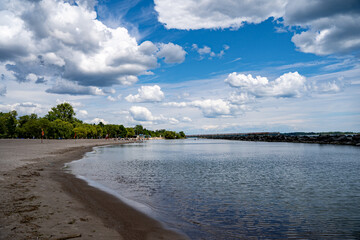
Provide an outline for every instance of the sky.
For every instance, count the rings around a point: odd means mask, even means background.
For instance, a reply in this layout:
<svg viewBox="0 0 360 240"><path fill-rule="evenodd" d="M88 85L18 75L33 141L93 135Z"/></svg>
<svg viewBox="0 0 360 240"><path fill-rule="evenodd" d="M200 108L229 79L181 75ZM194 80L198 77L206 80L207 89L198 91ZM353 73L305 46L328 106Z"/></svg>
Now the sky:
<svg viewBox="0 0 360 240"><path fill-rule="evenodd" d="M119 0L0 0L0 111L5 112L16 110L19 116L32 113L44 116L53 106L68 101L75 109L76 117L88 123L124 124L127 128L139 124L151 130L164 129L183 131L188 134L272 131L283 132L310 131L360 131L360 0L273 0L222 0Z"/></svg>

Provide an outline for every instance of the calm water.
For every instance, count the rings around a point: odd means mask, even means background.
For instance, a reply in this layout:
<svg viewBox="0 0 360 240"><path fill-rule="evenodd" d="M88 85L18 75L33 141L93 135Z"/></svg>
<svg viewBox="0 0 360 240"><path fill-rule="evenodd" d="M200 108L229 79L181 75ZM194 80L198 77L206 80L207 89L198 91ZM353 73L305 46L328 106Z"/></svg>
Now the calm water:
<svg viewBox="0 0 360 240"><path fill-rule="evenodd" d="M72 163L71 168L74 173L100 184L126 198L145 206L142 210L163 222L169 227L181 230L192 239L247 239L251 238L266 239L292 238L321 239L360 239L360 147L283 143L249 142L218 140L197 140L189 139L172 141L150 141L140 144L98 148L83 159Z"/></svg>

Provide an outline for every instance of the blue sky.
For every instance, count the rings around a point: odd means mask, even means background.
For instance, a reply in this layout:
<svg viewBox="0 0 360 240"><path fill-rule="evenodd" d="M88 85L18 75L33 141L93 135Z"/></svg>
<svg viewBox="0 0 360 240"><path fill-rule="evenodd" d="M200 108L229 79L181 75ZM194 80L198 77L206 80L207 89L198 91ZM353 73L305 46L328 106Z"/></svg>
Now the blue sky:
<svg viewBox="0 0 360 240"><path fill-rule="evenodd" d="M131 126L141 124L150 129L164 128L189 133L272 131L288 132L297 131L360 131L360 66L359 62L360 44L360 2L353 0L337 1L333 0L267 1L263 0L243 1L188 0L122 1L100 0L52 1L5 0L0 6L0 111L17 110L20 116L34 112L43 117L52 106L66 101L72 103L79 119L96 124L100 121Z"/></svg>

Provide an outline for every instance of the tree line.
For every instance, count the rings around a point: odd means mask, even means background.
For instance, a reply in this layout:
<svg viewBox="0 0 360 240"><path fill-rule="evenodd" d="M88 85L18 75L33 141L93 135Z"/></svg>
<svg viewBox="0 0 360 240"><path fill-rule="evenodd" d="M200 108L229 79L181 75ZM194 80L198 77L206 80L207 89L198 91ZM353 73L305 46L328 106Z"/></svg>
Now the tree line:
<svg viewBox="0 0 360 240"><path fill-rule="evenodd" d="M88 138L103 138L107 137L112 138L131 138L140 135L155 137L163 137L169 139L176 139L185 138L185 135L183 131L178 132L170 131L163 129L154 131L146 129L141 125L126 128L122 125L110 124L105 124L101 122L97 124L93 124L85 123L75 117L76 113L70 103L62 103L53 108L43 117L38 117L37 114L24 115L19 117L16 111L11 111L6 113L0 112L0 138L40 138L42 137L51 139Z"/></svg>

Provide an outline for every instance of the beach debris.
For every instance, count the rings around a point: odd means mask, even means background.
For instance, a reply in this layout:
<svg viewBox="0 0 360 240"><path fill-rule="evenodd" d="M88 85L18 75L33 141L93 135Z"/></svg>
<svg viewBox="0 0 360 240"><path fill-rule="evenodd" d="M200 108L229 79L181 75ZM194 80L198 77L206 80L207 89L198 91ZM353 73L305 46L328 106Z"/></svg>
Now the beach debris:
<svg viewBox="0 0 360 240"><path fill-rule="evenodd" d="M37 196L33 195L32 195L28 197L23 197L15 199L14 198L14 202L21 202L26 200L31 201L32 201L37 198L39 198Z"/></svg>
<svg viewBox="0 0 360 240"><path fill-rule="evenodd" d="M40 205L29 205L25 206L21 206L16 208L14 212L15 213L31 212L37 210L38 210L39 206Z"/></svg>
<svg viewBox="0 0 360 240"><path fill-rule="evenodd" d="M72 220L67 223L69 224L74 224L76 221L76 219L72 219Z"/></svg>
<svg viewBox="0 0 360 240"><path fill-rule="evenodd" d="M40 176L40 173L35 171L33 172L29 172L25 174L21 174L16 177L20 178L29 177L36 176Z"/></svg>
<svg viewBox="0 0 360 240"><path fill-rule="evenodd" d="M27 215L23 216L23 217L20 221L20 223L28 223L33 220L34 220L34 217Z"/></svg>
<svg viewBox="0 0 360 240"><path fill-rule="evenodd" d="M74 235L69 235L64 237L56 238L56 240L64 240L76 238L79 238L83 235L81 234L72 234Z"/></svg>

